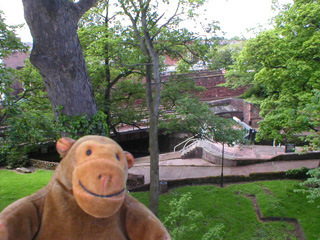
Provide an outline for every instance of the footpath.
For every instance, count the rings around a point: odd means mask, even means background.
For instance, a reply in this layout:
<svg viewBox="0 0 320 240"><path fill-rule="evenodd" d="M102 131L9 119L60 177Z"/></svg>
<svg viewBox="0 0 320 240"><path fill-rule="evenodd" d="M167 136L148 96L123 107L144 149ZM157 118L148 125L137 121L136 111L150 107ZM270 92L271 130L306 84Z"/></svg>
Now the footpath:
<svg viewBox="0 0 320 240"><path fill-rule="evenodd" d="M249 176L250 174L265 173L271 173L284 172L291 169L300 169L301 167L314 168L318 167L320 159L309 159L294 160L286 161L272 160L280 154L284 154L284 147L259 146L251 145L250 148L245 149L245 151L242 149L231 148L229 149L238 159L245 156L246 159L261 159L261 154L266 158L265 162L240 166L224 166L223 173L224 176ZM221 175L221 165L216 165L200 158L184 159L179 158L182 153L178 152L173 153L161 154L159 164L159 173L161 181L165 181L196 178L215 177ZM150 157L144 157L142 158L137 158L133 167L129 171L129 173L140 175L144 175L145 185L150 183Z"/></svg>

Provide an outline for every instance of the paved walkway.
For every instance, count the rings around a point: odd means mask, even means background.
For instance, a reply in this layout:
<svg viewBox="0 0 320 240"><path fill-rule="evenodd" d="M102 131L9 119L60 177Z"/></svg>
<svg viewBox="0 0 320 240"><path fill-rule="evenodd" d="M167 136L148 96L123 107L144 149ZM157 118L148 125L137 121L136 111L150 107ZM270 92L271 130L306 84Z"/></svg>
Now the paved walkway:
<svg viewBox="0 0 320 240"><path fill-rule="evenodd" d="M220 176L221 172L221 166L217 166L202 159L179 159L179 153L169 153L160 155L160 168L159 172L160 176L160 180L171 180L193 178ZM237 175L242 175L247 176L253 173L282 172L291 169L300 169L301 167L314 168L318 167L319 159L314 160L283 161L267 161L263 163L234 167L224 167L224 176ZM239 150L229 148L228 150L233 152L239 156L245 156L247 159L249 155L253 159L256 157L263 155L269 159L272 157L284 152L281 148L273 148L268 145L266 149L262 146L254 146L249 147L244 150L239 149ZM140 174L144 175L145 181L146 184L150 183L150 168L149 157L137 158L134 166L129 171L129 173L136 174Z"/></svg>

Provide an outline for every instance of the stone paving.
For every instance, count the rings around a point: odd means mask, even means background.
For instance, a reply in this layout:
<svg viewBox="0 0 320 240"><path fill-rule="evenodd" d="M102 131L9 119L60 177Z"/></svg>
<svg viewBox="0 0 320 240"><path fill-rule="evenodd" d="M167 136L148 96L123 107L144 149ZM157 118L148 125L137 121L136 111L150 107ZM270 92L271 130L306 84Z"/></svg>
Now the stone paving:
<svg viewBox="0 0 320 240"><path fill-rule="evenodd" d="M271 158L284 153L284 148L280 147L262 146L252 145L243 149L237 148L226 148L227 151L232 152L237 155L238 160L242 158L247 159L255 159L265 157L266 162L235 167L224 167L224 176L236 175L248 175L254 173L283 172L292 169L298 169L302 167L313 168L319 167L318 166L320 159L310 160L284 161L270 161ZM179 153L169 153L167 154L161 154L160 157L159 168L160 180L170 180L205 177L220 176L221 172L221 166L217 166L202 159L197 158L193 159L179 159ZM129 173L136 174L140 174L144 175L145 181L146 184L150 183L150 168L149 157L137 158L134 166L129 171Z"/></svg>

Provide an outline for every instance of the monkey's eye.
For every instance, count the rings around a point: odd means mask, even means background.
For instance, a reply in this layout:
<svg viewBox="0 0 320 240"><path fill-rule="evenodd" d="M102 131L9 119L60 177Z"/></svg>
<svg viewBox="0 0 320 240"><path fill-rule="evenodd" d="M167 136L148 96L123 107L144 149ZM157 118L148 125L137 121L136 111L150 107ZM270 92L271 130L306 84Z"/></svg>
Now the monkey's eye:
<svg viewBox="0 0 320 240"><path fill-rule="evenodd" d="M86 155L89 156L92 154L92 150L90 149L89 148L86 152Z"/></svg>
<svg viewBox="0 0 320 240"><path fill-rule="evenodd" d="M116 157L119 162L120 160L120 158L118 154L116 154Z"/></svg>

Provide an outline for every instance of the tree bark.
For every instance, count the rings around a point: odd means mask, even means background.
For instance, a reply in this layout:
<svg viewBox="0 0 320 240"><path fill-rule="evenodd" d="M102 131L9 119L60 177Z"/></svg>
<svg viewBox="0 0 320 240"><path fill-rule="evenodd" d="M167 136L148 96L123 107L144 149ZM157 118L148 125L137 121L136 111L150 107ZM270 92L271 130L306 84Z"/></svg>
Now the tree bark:
<svg viewBox="0 0 320 240"><path fill-rule="evenodd" d="M146 19L147 15L148 6L149 2L147 1L146 7L142 9L141 19L144 32L144 38L145 44L147 48L148 56L152 58L153 75L154 85L152 90L151 81L147 81L147 95L149 114L150 118L149 135L149 141L150 163L150 188L149 207L152 212L157 216L158 215L159 195L159 154L158 133L158 129L159 109L161 97L161 81L160 74L159 55L154 48L153 41L149 33Z"/></svg>
<svg viewBox="0 0 320 240"><path fill-rule="evenodd" d="M150 35L147 20L147 13L149 6L150 0L144 1L139 0L139 8L134 9L137 16L133 17L128 10L124 2L121 2L121 6L125 13L131 20L135 36L139 43L141 50L146 57L148 57L148 63L146 66L146 85L147 101L150 120L149 127L149 142L150 164L150 187L149 208L156 216L158 215L159 193L159 156L158 133L158 122L159 114L160 96L161 86L160 75L159 56L153 45L153 40ZM140 35L140 31L138 25L139 18L141 18L141 26L143 30L143 36ZM153 80L155 84L152 84Z"/></svg>
<svg viewBox="0 0 320 240"><path fill-rule="evenodd" d="M153 93L152 84L152 66L147 64L146 69L146 81L147 87L146 91L147 95L147 101L149 113L150 120L149 127L149 142L150 164L150 187L149 204L149 208L156 216L158 215L159 195L159 155L158 132L158 108L156 107L159 103L157 103Z"/></svg>
<svg viewBox="0 0 320 240"><path fill-rule="evenodd" d="M86 115L91 118L97 111L97 105L93 94L91 82L89 77L77 33L78 22L81 16L95 4L99 0L82 0L76 3L69 0L23 0L25 18L34 40L33 47L30 58L31 62L39 71L42 76L56 117L58 116L57 108L63 107L60 112L68 116Z"/></svg>

